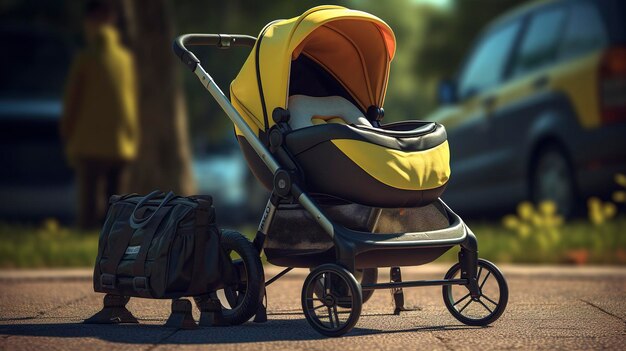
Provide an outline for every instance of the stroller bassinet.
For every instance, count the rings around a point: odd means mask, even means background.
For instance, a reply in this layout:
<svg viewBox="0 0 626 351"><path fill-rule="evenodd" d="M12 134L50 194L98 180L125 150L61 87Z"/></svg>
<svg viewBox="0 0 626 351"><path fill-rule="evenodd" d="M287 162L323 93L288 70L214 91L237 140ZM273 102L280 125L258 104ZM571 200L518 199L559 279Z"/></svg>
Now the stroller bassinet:
<svg viewBox="0 0 626 351"><path fill-rule="evenodd" d="M291 114L289 125L294 130L284 135L286 148L301 170L305 188L312 193L326 194L365 205L381 207L405 207L425 205L437 199L442 192L450 174L448 145L443 125L428 122L412 121L380 125L390 65L395 49L395 39L392 31L383 21L366 13L354 11L347 18L344 8L311 9L297 19L270 23L261 33L261 37L240 72L231 85L231 102L254 132L265 142L275 122L271 117L275 109L289 110ZM261 161L238 129L238 138L244 153L254 173L268 189L272 189L273 175ZM321 97L336 97L330 100Z"/></svg>

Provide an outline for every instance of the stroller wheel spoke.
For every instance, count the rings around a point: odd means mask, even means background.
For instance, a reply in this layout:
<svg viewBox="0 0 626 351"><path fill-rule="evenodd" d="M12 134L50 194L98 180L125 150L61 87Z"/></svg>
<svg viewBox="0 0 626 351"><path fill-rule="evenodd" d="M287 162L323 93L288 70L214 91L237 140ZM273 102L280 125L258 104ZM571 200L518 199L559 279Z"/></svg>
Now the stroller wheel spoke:
<svg viewBox="0 0 626 351"><path fill-rule="evenodd" d="M487 310L490 314L494 312L490 309L490 308L486 306L484 302L482 300L478 299L477 301L486 309L487 309Z"/></svg>
<svg viewBox="0 0 626 351"><path fill-rule="evenodd" d="M499 304L497 303L493 300L487 296L483 294L482 297L483 297L488 301L492 303L492 304L496 306Z"/></svg>
<svg viewBox="0 0 626 351"><path fill-rule="evenodd" d="M470 296L470 293L467 293L467 294L453 304L453 306L455 306L463 301Z"/></svg>
<svg viewBox="0 0 626 351"><path fill-rule="evenodd" d="M476 281L480 281L480 278L482 273L483 267L479 267L479 269L477 273L476 280Z"/></svg>
<svg viewBox="0 0 626 351"><path fill-rule="evenodd" d="M335 323L333 317L333 313L331 307L327 307L328 314L328 318L329 318L331 328L335 328Z"/></svg>
<svg viewBox="0 0 626 351"><path fill-rule="evenodd" d="M457 311L460 313L462 313L465 308L466 308L471 304L473 300L470 299L460 310Z"/></svg>
<svg viewBox="0 0 626 351"><path fill-rule="evenodd" d="M323 305L316 306L318 307L312 307L314 308L310 309L314 311L324 307L326 306L322 304Z"/></svg>
<svg viewBox="0 0 626 351"><path fill-rule="evenodd" d="M331 280L330 273L326 273L324 276L324 290L325 294L324 295L331 293Z"/></svg>
<svg viewBox="0 0 626 351"><path fill-rule="evenodd" d="M479 287L481 289L482 289L487 280L491 274L491 271L488 271L487 274L482 282Z"/></svg>
<svg viewBox="0 0 626 351"><path fill-rule="evenodd" d="M245 292L240 292L242 293L238 294L237 299L237 303L236 303L238 306L242 304L244 300L245 296Z"/></svg>
<svg viewBox="0 0 626 351"><path fill-rule="evenodd" d="M349 297L342 297L337 299L337 303L344 307L348 308L352 306L352 299Z"/></svg>
<svg viewBox="0 0 626 351"><path fill-rule="evenodd" d="M337 305L334 305L333 308L333 313L337 326L341 325L340 324L339 316L337 310Z"/></svg>

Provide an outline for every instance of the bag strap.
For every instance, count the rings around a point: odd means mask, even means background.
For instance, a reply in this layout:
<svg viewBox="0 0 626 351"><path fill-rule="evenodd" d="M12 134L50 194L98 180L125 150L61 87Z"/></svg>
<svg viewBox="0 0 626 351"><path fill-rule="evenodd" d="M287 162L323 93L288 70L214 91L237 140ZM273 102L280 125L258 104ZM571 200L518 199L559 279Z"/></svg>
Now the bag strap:
<svg viewBox="0 0 626 351"><path fill-rule="evenodd" d="M105 288L115 289L116 282L117 268L126 251L134 231L128 226L124 226L117 242L110 249L110 253L107 261L100 265L101 271L100 282ZM104 281L108 282L106 285ZM108 243L108 237L106 241Z"/></svg>
<svg viewBox="0 0 626 351"><path fill-rule="evenodd" d="M194 222L195 230L194 234L196 237L196 244L203 233L202 231L209 234L209 209L202 209L195 212L195 217ZM202 273L203 264L201 264L205 258L206 250L205 252L206 245L203 246L199 245L194 245L194 258L192 272L192 278L197 277L199 273ZM211 240L208 237L207 240Z"/></svg>
<svg viewBox="0 0 626 351"><path fill-rule="evenodd" d="M131 214L130 219L130 228L135 229L144 228L157 212L172 199L174 198L174 193L170 190L154 212L149 217L140 219L136 218L136 211L146 204L149 201L161 193L158 189L150 193L138 202Z"/></svg>
<svg viewBox="0 0 626 351"><path fill-rule="evenodd" d="M152 221L150 226L144 229L145 233L140 249L133 263L132 270L134 278L133 284L136 291L140 296L146 297L150 297L150 285L147 279L145 269L145 263L150 246L158 228L171 209L163 209L161 205L150 217L151 218L159 211L165 212L155 221ZM141 285L136 283L141 280Z"/></svg>

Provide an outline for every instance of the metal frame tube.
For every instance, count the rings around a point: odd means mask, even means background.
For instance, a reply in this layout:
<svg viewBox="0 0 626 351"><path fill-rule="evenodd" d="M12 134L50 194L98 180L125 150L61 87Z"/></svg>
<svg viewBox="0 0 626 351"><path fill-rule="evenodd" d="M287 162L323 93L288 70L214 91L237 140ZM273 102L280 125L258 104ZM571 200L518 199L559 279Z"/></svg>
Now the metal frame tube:
<svg viewBox="0 0 626 351"><path fill-rule="evenodd" d="M394 282L363 285L362 286L362 290L388 289L397 288L419 287L426 286L434 286L457 285L468 285L468 279L445 279L443 280L428 280L416 281Z"/></svg>
<svg viewBox="0 0 626 351"><path fill-rule="evenodd" d="M279 164L269 151L261 142L236 109L232 105L229 100L212 78L203 68L201 64L197 64L194 72L204 86L211 94L234 124L238 128L254 150L273 174L280 168ZM321 211L310 197L296 188L298 202L310 213L328 234L330 237L334 237L334 226L326 216Z"/></svg>
<svg viewBox="0 0 626 351"><path fill-rule="evenodd" d="M277 207L272 201L272 196L270 196L267 203L260 222L258 227L258 231L265 235L268 234Z"/></svg>
<svg viewBox="0 0 626 351"><path fill-rule="evenodd" d="M194 72L205 87L211 94L234 124L235 124L249 143L273 174L280 168L278 163L257 137L256 135L241 116L211 77L203 68L199 63Z"/></svg>
<svg viewBox="0 0 626 351"><path fill-rule="evenodd" d="M273 277L267 281L265 283L265 287L269 286L270 285L274 282L276 281L295 268L292 267L289 267L285 269L277 274Z"/></svg>

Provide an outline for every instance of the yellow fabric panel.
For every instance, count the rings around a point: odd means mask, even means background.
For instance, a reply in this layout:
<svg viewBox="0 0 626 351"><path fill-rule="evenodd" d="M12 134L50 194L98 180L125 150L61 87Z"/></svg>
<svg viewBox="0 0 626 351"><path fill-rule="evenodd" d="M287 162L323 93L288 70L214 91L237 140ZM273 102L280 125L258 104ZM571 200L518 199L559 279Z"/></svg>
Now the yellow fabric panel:
<svg viewBox="0 0 626 351"><path fill-rule="evenodd" d="M370 14L337 6L319 6L309 10L300 16L286 20L275 21L267 26L259 48L259 67L268 117L268 128L274 124L271 118L272 110L277 107L287 108L289 76L292 56L302 51L321 62L324 66L332 68L331 72L345 85L364 109L374 104L382 106L388 78L389 64L395 52L395 38L392 31L386 23ZM231 86L231 95L239 100L238 112L244 107L261 128L263 124L263 114L256 74L256 46L255 46ZM331 31L337 47L329 44L324 45L319 40L326 38ZM302 42L308 42L310 36L313 40L310 48ZM351 64L347 65L347 55ZM321 35L316 33L319 28Z"/></svg>
<svg viewBox="0 0 626 351"><path fill-rule="evenodd" d="M253 117L251 112L247 108L241 104L237 98L233 95L231 89L231 102L234 108L240 113L241 117L245 120L247 125L252 129L254 133L258 136L262 124L257 119ZM243 134L237 126L235 126L235 131L236 135L239 135L243 136Z"/></svg>
<svg viewBox="0 0 626 351"><path fill-rule="evenodd" d="M274 125L271 115L274 108L278 107L287 108L288 92L288 86L291 63L291 54L289 51L289 37L295 23L296 18L291 20L283 21L268 27L261 42L259 57L260 60L259 65L260 73L268 116L269 128ZM255 77L253 77L252 82L254 89L258 89L258 85ZM263 122L262 110L260 113L255 115Z"/></svg>
<svg viewBox="0 0 626 351"><path fill-rule="evenodd" d="M338 139L331 142L368 174L382 183L395 188L407 190L424 190L436 188L445 184L450 176L449 158L450 159L448 142L446 141L435 147L427 150L410 152L406 152L390 149L363 141L346 139Z"/></svg>

